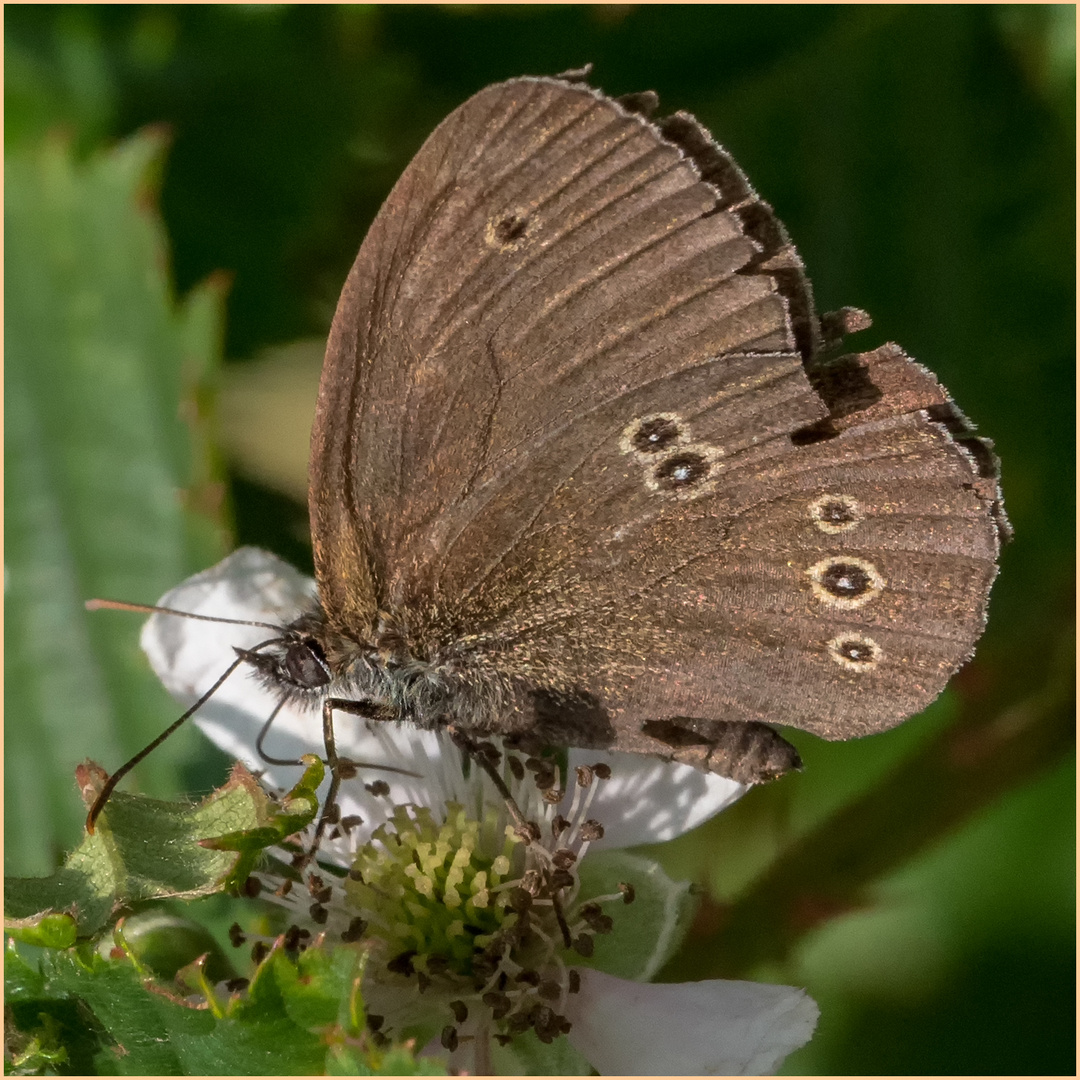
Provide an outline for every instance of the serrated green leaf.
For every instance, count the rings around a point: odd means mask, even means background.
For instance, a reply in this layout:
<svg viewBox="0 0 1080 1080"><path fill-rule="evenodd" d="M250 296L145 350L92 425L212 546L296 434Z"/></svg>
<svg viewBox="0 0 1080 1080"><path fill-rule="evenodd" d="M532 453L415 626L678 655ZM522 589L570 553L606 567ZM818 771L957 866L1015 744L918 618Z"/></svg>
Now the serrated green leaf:
<svg viewBox="0 0 1080 1080"><path fill-rule="evenodd" d="M335 950L310 949L300 954L294 965L281 953L275 953L274 974L289 1017L302 1028L311 1029L341 1025L344 1032L349 1028L348 1003L354 980L360 973L362 966L362 954L351 949L340 948ZM361 1032L355 1030L346 1032L354 1037Z"/></svg>
<svg viewBox="0 0 1080 1080"><path fill-rule="evenodd" d="M83 602L96 595L147 602L221 554L220 499L211 499L213 472L205 428L207 387L218 358L222 308L221 284L203 287L177 305L168 284L166 239L154 212L151 179L160 171L164 144L160 134L144 133L82 163L62 138L19 147L5 162L5 344L6 780L5 859L9 871L44 872L56 867L59 852L77 842L83 812L65 779L78 761L91 756L118 765L150 741L176 713L142 657L130 616L85 612ZM197 745L195 732L181 732L141 766L137 780L163 795L181 790L176 767Z"/></svg>
<svg viewBox="0 0 1080 1080"><path fill-rule="evenodd" d="M116 910L149 900L210 895L234 883L251 868L263 848L243 841L246 836L258 837L263 846L283 840L298 821L296 814L281 814L248 771L238 764L226 784L197 805L164 802L116 792L98 819L95 834L88 834L56 874L36 879L9 878L5 883L5 918L8 932L21 940L45 945L48 933L64 934L60 919L74 920L82 938L98 932ZM82 770L86 799L90 803L99 789L90 778L92 769ZM225 846L216 841L224 835L233 839Z"/></svg>

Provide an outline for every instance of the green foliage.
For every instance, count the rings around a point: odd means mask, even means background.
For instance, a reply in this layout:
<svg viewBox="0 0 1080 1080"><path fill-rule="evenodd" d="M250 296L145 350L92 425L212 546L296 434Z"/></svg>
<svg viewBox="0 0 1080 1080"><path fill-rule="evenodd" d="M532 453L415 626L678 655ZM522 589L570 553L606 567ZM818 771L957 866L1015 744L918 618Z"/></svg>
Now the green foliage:
<svg viewBox="0 0 1080 1080"><path fill-rule="evenodd" d="M94 595L153 601L169 586L217 556L223 538L205 511L211 482L210 453L197 400L215 365L223 296L217 284L196 290L178 307L169 294L164 233L149 208L151 177L163 167L161 135L145 133L78 164L67 139L54 135L9 153L6 162L5 408L6 562L6 857L9 870L43 872L77 838L83 817L68 780L75 763L89 755L119 764L149 741L175 711L115 615L89 614L82 603ZM178 789L177 766L191 742L183 738L149 761L142 777L158 792Z"/></svg>
<svg viewBox="0 0 1080 1080"><path fill-rule="evenodd" d="M280 939L255 971L247 988L228 991L199 980L198 966L191 972L197 993L154 979L120 946L107 958L87 948L46 953L35 968L9 944L5 961L5 998L19 1032L19 1049L12 1062L16 1073L27 1074L41 1070L129 1075L287 1074L434 1075L443 1072L436 1062L417 1058L408 1046L375 1046L368 1034L358 985L364 957L353 948L286 954Z"/></svg>
<svg viewBox="0 0 1080 1080"><path fill-rule="evenodd" d="M228 981L232 967L197 923L169 918L121 920L112 928L113 947L102 949L95 940L119 912L166 898L195 897L239 888L264 851L312 823L318 808L315 792L325 770L312 758L302 780L279 804L269 799L247 772L237 765L228 783L197 806L116 794L86 839L57 873L46 879L9 879L4 887L7 946L5 998L9 1011L9 1061L14 1072L77 1071L130 1075L360 1072L373 1075L440 1072L438 1064L415 1059L409 1046L379 1044L369 1037L360 987L364 956L356 947L320 945L299 953L286 951L284 936L278 937L247 981ZM87 767L81 775L87 803L92 801L103 778ZM37 965L16 948L16 940L38 948Z"/></svg>
<svg viewBox="0 0 1080 1080"><path fill-rule="evenodd" d="M240 764L236 765L228 783L195 806L115 793L99 818L95 832L87 835L58 871L45 878L6 878L4 901L6 932L28 943L59 948L99 933L119 910L151 900L198 897L242 885L265 848L281 842L313 821L318 807L316 790L324 771L319 759L311 759L304 776L279 807ZM106 777L94 766L79 767L79 779L87 804L91 805Z"/></svg>

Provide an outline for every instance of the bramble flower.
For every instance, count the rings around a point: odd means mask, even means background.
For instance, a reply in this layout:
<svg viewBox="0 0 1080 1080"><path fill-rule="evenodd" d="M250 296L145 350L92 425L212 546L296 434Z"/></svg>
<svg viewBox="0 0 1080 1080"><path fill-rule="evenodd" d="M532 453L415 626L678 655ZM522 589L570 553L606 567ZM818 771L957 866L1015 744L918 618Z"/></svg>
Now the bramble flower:
<svg viewBox="0 0 1080 1080"><path fill-rule="evenodd" d="M477 761L464 757L444 732L342 714L335 719L339 755L371 766L344 780L315 864L260 872L263 894L290 908L295 940L356 943L369 953L362 990L374 1036L411 1037L468 1072L601 1072L639 1075L769 1073L811 1036L819 1010L798 988L717 980L680 984L648 984L681 941L690 910L688 885L671 882L654 861L621 850L630 845L670 839L707 819L742 795L743 787L721 777L635 755L570 749L564 767L490 743L481 746L524 818L538 827L531 838L522 835L505 796ZM258 754L255 741L278 702L270 689L240 668L195 716L196 724L221 748L261 773L264 784L285 790L298 779L302 766L282 764L323 750L319 712L286 706L278 712ZM286 624L314 603L314 583L266 552L243 549L165 595L160 605L195 614ZM189 706L233 660L233 647L250 648L268 636L265 629L154 615L143 628L142 645L167 689ZM311 844L311 835L298 837L301 853Z"/></svg>

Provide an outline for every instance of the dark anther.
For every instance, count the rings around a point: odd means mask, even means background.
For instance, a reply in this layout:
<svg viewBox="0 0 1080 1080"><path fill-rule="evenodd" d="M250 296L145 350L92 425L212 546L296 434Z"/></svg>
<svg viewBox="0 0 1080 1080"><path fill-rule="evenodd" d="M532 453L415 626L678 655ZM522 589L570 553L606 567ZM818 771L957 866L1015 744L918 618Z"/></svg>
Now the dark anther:
<svg viewBox="0 0 1080 1080"><path fill-rule="evenodd" d="M303 927L297 927L297 937L302 941L311 939L311 931Z"/></svg>
<svg viewBox="0 0 1080 1080"><path fill-rule="evenodd" d="M499 1020L506 1016L510 1011L512 1004L511 1000L506 994L496 991L489 991L483 995L482 1001L491 1011L492 1019Z"/></svg>
<svg viewBox="0 0 1080 1080"><path fill-rule="evenodd" d="M369 1037L373 1045L378 1049L382 1049L389 1045L390 1039L385 1034L380 1031L373 1030L369 1033Z"/></svg>
<svg viewBox="0 0 1080 1080"><path fill-rule="evenodd" d="M511 755L507 755L507 762L511 773L519 783L524 777L525 771L523 764L518 757Z"/></svg>
<svg viewBox="0 0 1080 1080"><path fill-rule="evenodd" d="M515 981L522 984L534 987L539 986L541 979L539 973L533 969L524 969L515 977Z"/></svg>
<svg viewBox="0 0 1080 1080"><path fill-rule="evenodd" d="M568 983L568 991L575 994L580 992L580 973L574 969L569 969L567 973Z"/></svg>
<svg viewBox="0 0 1080 1080"><path fill-rule="evenodd" d="M260 941L255 943L251 951L251 959L256 964L260 964L270 952L270 947L264 942Z"/></svg>
<svg viewBox="0 0 1080 1080"><path fill-rule="evenodd" d="M579 835L583 841L594 841L602 838L604 834L603 826L597 821L593 819L588 819L580 826Z"/></svg>
<svg viewBox="0 0 1080 1080"><path fill-rule="evenodd" d="M594 777L594 772L589 766L578 766L575 770L578 785L582 788L588 788L592 782Z"/></svg>
<svg viewBox="0 0 1080 1080"><path fill-rule="evenodd" d="M322 877L312 872L308 877L307 882L307 887L310 894L318 900L318 892L325 887L325 883Z"/></svg>
<svg viewBox="0 0 1080 1080"><path fill-rule="evenodd" d="M347 835L353 828L358 826L363 823L363 818L359 815L349 815L342 818L340 825Z"/></svg>
<svg viewBox="0 0 1080 1080"><path fill-rule="evenodd" d="M360 882L363 882L363 874L359 868L354 867L349 870L348 875L349 880Z"/></svg>
<svg viewBox="0 0 1080 1080"><path fill-rule="evenodd" d="M547 1006L540 1006L533 1010L532 1019L537 1036L541 1042L548 1043L552 1042L555 1035L559 1034L558 1027L555 1022L555 1013Z"/></svg>
<svg viewBox="0 0 1080 1080"><path fill-rule="evenodd" d="M595 774L599 779L604 780L610 779L612 772L610 766L603 762L597 762L592 767Z"/></svg>
<svg viewBox="0 0 1080 1080"><path fill-rule="evenodd" d="M532 822L526 822L515 828L515 832L518 837L527 844L535 843L539 841L542 835L538 825Z"/></svg>
<svg viewBox="0 0 1080 1080"><path fill-rule="evenodd" d="M316 924L321 925L327 922L329 912L327 908L319 903L313 903L309 909L309 914L311 918Z"/></svg>
<svg viewBox="0 0 1080 1080"><path fill-rule="evenodd" d="M859 597L871 587L871 576L861 567L851 563L837 562L830 565L821 576L821 585L836 597L846 598Z"/></svg>
<svg viewBox="0 0 1080 1080"><path fill-rule="evenodd" d="M337 824L341 819L341 806L335 803L326 809L326 819L329 824Z"/></svg>
<svg viewBox="0 0 1080 1080"><path fill-rule="evenodd" d="M585 933L581 933L573 940L572 945L575 951L587 959L593 955L594 947L593 939Z"/></svg>
<svg viewBox="0 0 1080 1080"><path fill-rule="evenodd" d="M477 955L473 957L472 965L473 973L480 981L481 986L485 984L498 969L499 963L498 958L485 955Z"/></svg>
<svg viewBox="0 0 1080 1080"><path fill-rule="evenodd" d="M515 887L507 892L507 903L511 911L519 914L529 910L533 902L533 896L525 889L521 887Z"/></svg>
<svg viewBox="0 0 1080 1080"><path fill-rule="evenodd" d="M427 961L427 971L433 976L437 976L445 973L449 968L449 959L443 955L437 954L429 954Z"/></svg>
<svg viewBox="0 0 1080 1080"><path fill-rule="evenodd" d="M506 1025L509 1031L516 1035L522 1034L533 1026L533 1012L531 1009L518 1012L507 1018Z"/></svg>
<svg viewBox="0 0 1080 1080"><path fill-rule="evenodd" d="M493 765L498 765L501 759L501 755L495 745L489 741L484 741L477 744L474 749L477 754L483 757Z"/></svg>
<svg viewBox="0 0 1080 1080"><path fill-rule="evenodd" d="M423 971L416 971L417 976L418 992L423 993L430 988L432 981L429 975Z"/></svg>
<svg viewBox="0 0 1080 1080"><path fill-rule="evenodd" d="M448 1002L448 1006L452 1012L458 1024L462 1024L468 1019L468 1009L465 1003L459 999Z"/></svg>
<svg viewBox="0 0 1080 1080"><path fill-rule="evenodd" d="M403 952L389 961L386 966L390 972L407 976L414 974L413 960L418 953L414 950L408 950Z"/></svg>
<svg viewBox="0 0 1080 1080"><path fill-rule="evenodd" d="M259 896L263 887L261 880L253 876L249 876L245 881L242 888L243 895L249 898L255 898Z"/></svg>
<svg viewBox="0 0 1080 1080"><path fill-rule="evenodd" d="M329 839L332 841L340 838L342 834L340 827L335 826L329 835Z"/></svg>
<svg viewBox="0 0 1080 1080"><path fill-rule="evenodd" d="M543 762L539 768L532 770L534 774L534 782L537 788L544 791L555 787L558 778L555 768L551 763Z"/></svg>
<svg viewBox="0 0 1080 1080"><path fill-rule="evenodd" d="M349 925L341 934L341 938L344 942L351 943L360 940L366 931L367 927L366 921L361 916L354 916L350 921Z"/></svg>
<svg viewBox="0 0 1080 1080"><path fill-rule="evenodd" d="M631 441L634 449L642 453L655 453L665 450L677 442L680 436L679 426L672 419L663 417L653 417L642 422L632 436Z"/></svg>
<svg viewBox="0 0 1080 1080"><path fill-rule="evenodd" d="M368 792L374 796L387 796L390 792L389 784L384 780L379 779L369 784L365 785Z"/></svg>
<svg viewBox="0 0 1080 1080"><path fill-rule="evenodd" d="M451 1025L447 1025L442 1031L441 1036L441 1045L446 1049L451 1052L455 1051L458 1047L459 1043L457 1031L455 1027Z"/></svg>
<svg viewBox="0 0 1080 1080"><path fill-rule="evenodd" d="M636 896L635 890L632 884L624 882L619 882L618 887L623 896L623 900L625 904L629 904L633 902Z"/></svg>
<svg viewBox="0 0 1080 1080"><path fill-rule="evenodd" d="M539 894L541 886L541 877L539 871L533 869L525 871L521 878L519 887L530 895L535 897Z"/></svg>
<svg viewBox="0 0 1080 1080"><path fill-rule="evenodd" d="M341 780L349 780L355 778L358 774L358 770L356 766L349 762L339 762L337 773Z"/></svg>
<svg viewBox="0 0 1080 1080"><path fill-rule="evenodd" d="M245 944L246 938L239 924L235 922L230 927L228 931L229 941L234 948L238 948Z"/></svg>
<svg viewBox="0 0 1080 1080"><path fill-rule="evenodd" d="M581 913L582 917L593 933L601 934L606 934L611 932L613 928L613 921L611 917L600 911L597 904L597 911L586 914L583 908ZM590 908L593 905L585 905Z"/></svg>
<svg viewBox="0 0 1080 1080"><path fill-rule="evenodd" d="M555 851L552 856L552 862L555 867L563 870L568 869L577 862L577 857L573 852L568 849L563 848Z"/></svg>
<svg viewBox="0 0 1080 1080"><path fill-rule="evenodd" d="M382 1027L385 1021L385 1017L379 1014L367 1013L365 1020L367 1029L373 1032L379 1031Z"/></svg>
<svg viewBox="0 0 1080 1080"><path fill-rule="evenodd" d="M511 1042L513 1038L511 1035L503 1033L495 1033L494 1036L495 1040L500 1044L498 1045L505 1047Z"/></svg>
<svg viewBox="0 0 1080 1080"><path fill-rule="evenodd" d="M561 815L556 815L553 819L551 824L553 836L556 840L564 832L570 828L570 821Z"/></svg>
<svg viewBox="0 0 1080 1080"><path fill-rule="evenodd" d="M280 897L285 897L291 892L293 885L293 881L286 879L274 894Z"/></svg>
<svg viewBox="0 0 1080 1080"><path fill-rule="evenodd" d="M298 868L303 866L307 860L307 856L305 852L298 852L293 855L290 861L290 865L294 868Z"/></svg>
<svg viewBox="0 0 1080 1080"><path fill-rule="evenodd" d="M227 980L225 984L227 990L231 993L244 991L249 986L250 982L247 978L240 977Z"/></svg>
<svg viewBox="0 0 1080 1080"><path fill-rule="evenodd" d="M659 486L666 490L674 490L686 487L696 483L707 476L710 467L708 461L702 455L689 451L673 454L655 467L654 475Z"/></svg>
<svg viewBox="0 0 1080 1080"><path fill-rule="evenodd" d="M285 932L283 946L288 951L296 951L300 944L300 929L297 925L293 925Z"/></svg>
<svg viewBox="0 0 1080 1080"><path fill-rule="evenodd" d="M561 985L556 981L550 979L539 984L537 991L538 997L550 1001L558 1001L561 995Z"/></svg>
<svg viewBox="0 0 1080 1080"><path fill-rule="evenodd" d="M541 794L543 800L549 804L556 805L562 801L565 793L557 788L551 788L544 790Z"/></svg>
<svg viewBox="0 0 1080 1080"><path fill-rule="evenodd" d="M548 879L551 890L556 891L574 886L575 881L574 876L567 871L559 869L553 869Z"/></svg>

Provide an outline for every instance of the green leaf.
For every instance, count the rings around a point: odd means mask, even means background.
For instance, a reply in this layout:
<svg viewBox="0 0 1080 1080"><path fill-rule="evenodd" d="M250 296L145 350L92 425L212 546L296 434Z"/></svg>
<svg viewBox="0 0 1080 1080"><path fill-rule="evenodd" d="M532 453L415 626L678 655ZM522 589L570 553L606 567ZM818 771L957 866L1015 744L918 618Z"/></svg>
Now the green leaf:
<svg viewBox="0 0 1080 1080"><path fill-rule="evenodd" d="M45 954L38 972L9 944L6 963L7 1001L16 1022L13 1036L26 1062L43 1064L65 1060L82 1064L85 1071L122 1074L317 1074L347 1070L359 1075L431 1075L445 1072L438 1061L417 1059L408 1046L377 1047L363 1029L361 1004L353 1013L361 1022L340 1023L342 1007L349 1010L364 960L354 948L313 949L295 956L285 953L280 938L256 972L247 991L233 991L223 1000L215 988L206 983L207 1000L197 1000L177 986L148 978L123 950L109 958L83 948ZM74 1015L83 1016L80 1028L71 1024Z"/></svg>
<svg viewBox="0 0 1080 1080"><path fill-rule="evenodd" d="M155 212L153 180L161 169L164 144L161 134L142 134L80 164L66 141L55 137L8 154L5 166L5 501L6 523L5 777L6 785L5 854L8 871L42 873L55 867L60 852L76 843L84 815L66 779L78 761L89 756L118 765L150 741L177 713L138 649L131 616L84 611L84 600L98 595L150 603L178 581L215 560L224 548L220 496L206 430L206 399L218 360L223 290L218 282L198 288L180 305L171 296L166 242ZM140 767L138 780L161 795L182 790L177 766L198 746L196 733L182 731Z"/></svg>
<svg viewBox="0 0 1080 1080"><path fill-rule="evenodd" d="M300 785L284 798L285 812L280 811L244 767L236 765L228 782L196 806L115 793L98 819L96 831L87 835L58 872L44 878L9 878L5 883L5 925L10 934L29 943L59 947L74 942L75 933L84 938L101 930L116 911L153 899L203 896L242 884L265 847L280 842L312 821L318 808L310 784L317 783L323 768L317 760L306 771ZM80 781L88 804L94 800L104 777L89 766L80 767Z"/></svg>

